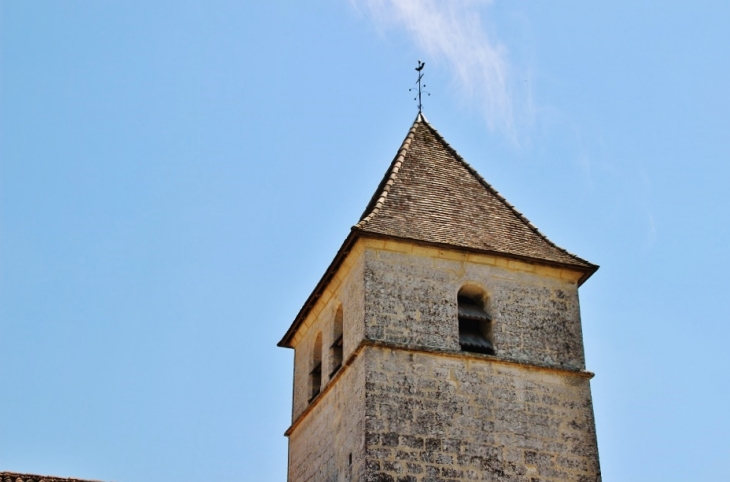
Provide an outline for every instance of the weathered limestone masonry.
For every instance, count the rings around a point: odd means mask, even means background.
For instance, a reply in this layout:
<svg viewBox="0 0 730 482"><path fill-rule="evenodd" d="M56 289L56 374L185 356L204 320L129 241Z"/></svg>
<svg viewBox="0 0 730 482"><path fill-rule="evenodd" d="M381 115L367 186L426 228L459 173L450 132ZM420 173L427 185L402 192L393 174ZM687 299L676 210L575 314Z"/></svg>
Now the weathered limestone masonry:
<svg viewBox="0 0 730 482"><path fill-rule="evenodd" d="M457 315L457 294L462 287L470 285L488 294L488 310L498 321L493 334L501 357L541 364L581 370L585 369L576 281L581 273L533 265L491 256L418 246L408 243L389 241L368 241L366 245L383 247L365 251L365 321L367 338L436 349L459 350Z"/></svg>
<svg viewBox="0 0 730 482"><path fill-rule="evenodd" d="M279 345L295 349L292 425L285 434L289 437L289 482L379 481L398 482L451 482L480 480L526 482L601 481L589 380L593 375L585 370L578 288L598 267L554 245L482 179L419 114L368 207Z"/></svg>
<svg viewBox="0 0 730 482"><path fill-rule="evenodd" d="M501 481L594 481L600 479L589 384L586 377L499 363L474 357L449 357L409 350L380 347L367 350L365 358L367 367L366 398L366 463L371 475L367 480L432 481L490 480Z"/></svg>
<svg viewBox="0 0 730 482"><path fill-rule="evenodd" d="M327 349L322 349L322 391L310 404L309 400L312 388L309 378L312 369L313 351L317 334L322 336L322 347L327 348L333 344L333 324L338 306L343 306L343 336L344 360L350 358L363 336L363 267L360 246L349 254L350 255L304 322L295 346L293 413L294 424L287 432L289 439L289 481L313 481L363 480L359 475L364 468L364 441L365 379L362 363L342 367L330 380L329 375L332 367L331 352Z"/></svg>
<svg viewBox="0 0 730 482"><path fill-rule="evenodd" d="M363 364L359 363L346 370L317 403L313 403L312 410L301 418L301 422L289 435L290 446L289 463L289 480L298 481L330 481L365 480L352 475L363 473L364 460L365 414L365 377Z"/></svg>
<svg viewBox="0 0 730 482"><path fill-rule="evenodd" d="M311 390L308 379L312 367L313 351L317 334L322 334L322 347L327 348L333 344L333 324L338 306L343 306L344 328L344 360L348 358L363 338L363 309L364 299L363 266L360 247L348 257L347 264L344 264L328 288L328 292L321 298L304 323L301 335L295 343L293 418L297 418L308 407ZM322 386L326 388L332 363L329 349L322 349Z"/></svg>
<svg viewBox="0 0 730 482"><path fill-rule="evenodd" d="M365 350L366 378L366 463L371 473L380 474L373 480L411 480L596 481L599 472L589 380L590 374L585 373L576 280L578 274L547 268L539 275L531 264L506 262L491 257L466 254L391 242L378 249L365 250L366 332L368 339L385 342ZM464 285L478 285L489 294L490 310L495 319L494 342L500 349L500 360L484 355L459 352L456 295Z"/></svg>

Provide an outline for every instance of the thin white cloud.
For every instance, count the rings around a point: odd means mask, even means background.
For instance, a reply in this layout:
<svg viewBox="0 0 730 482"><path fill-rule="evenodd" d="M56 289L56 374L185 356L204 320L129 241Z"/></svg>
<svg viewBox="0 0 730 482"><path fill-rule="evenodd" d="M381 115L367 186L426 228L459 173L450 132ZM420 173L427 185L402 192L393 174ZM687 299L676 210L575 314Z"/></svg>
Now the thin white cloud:
<svg viewBox="0 0 730 482"><path fill-rule="evenodd" d="M495 34L487 32L481 18L485 6L492 4L492 0L351 0L356 7L362 7L379 26L402 28L406 30L418 48L424 52L425 59L445 61L468 100L476 103L483 111L490 128L512 134L514 126L513 104L509 87L510 68L507 59L507 48L497 39Z"/></svg>

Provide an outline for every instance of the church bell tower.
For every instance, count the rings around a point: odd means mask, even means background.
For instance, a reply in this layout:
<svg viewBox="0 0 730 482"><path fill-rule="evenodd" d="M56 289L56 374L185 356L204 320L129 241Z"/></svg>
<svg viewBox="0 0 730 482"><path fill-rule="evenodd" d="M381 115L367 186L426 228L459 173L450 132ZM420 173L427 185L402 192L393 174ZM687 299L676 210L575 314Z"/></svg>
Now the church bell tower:
<svg viewBox="0 0 730 482"><path fill-rule="evenodd" d="M295 349L292 423L286 433L289 439L288 482L335 482L354 481L421 482L434 481L595 482L601 480L589 380L594 375L585 369L578 288L599 268L552 243L458 155L420 112L374 195L278 346Z"/></svg>

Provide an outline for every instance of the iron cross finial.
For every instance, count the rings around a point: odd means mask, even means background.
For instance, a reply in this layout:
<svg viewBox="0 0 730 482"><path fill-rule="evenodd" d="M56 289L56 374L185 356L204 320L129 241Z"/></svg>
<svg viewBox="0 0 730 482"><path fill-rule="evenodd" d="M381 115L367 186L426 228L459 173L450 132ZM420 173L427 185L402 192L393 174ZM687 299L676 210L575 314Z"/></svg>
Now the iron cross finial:
<svg viewBox="0 0 730 482"><path fill-rule="evenodd" d="M413 99L418 101L418 110L420 114L422 111L422 92L430 97L430 93L424 90L427 84L420 85L424 75L422 71L426 64L419 59L418 61L418 65L415 69L418 73L418 77L417 81L418 89L417 87L418 95ZM416 90L416 88L410 88L408 92Z"/></svg>

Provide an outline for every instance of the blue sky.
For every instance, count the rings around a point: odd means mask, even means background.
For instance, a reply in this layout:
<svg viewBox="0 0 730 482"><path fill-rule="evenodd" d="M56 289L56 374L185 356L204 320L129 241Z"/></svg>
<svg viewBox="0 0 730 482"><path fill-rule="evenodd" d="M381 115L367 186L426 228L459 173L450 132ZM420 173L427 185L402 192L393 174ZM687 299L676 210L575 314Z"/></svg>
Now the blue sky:
<svg viewBox="0 0 730 482"><path fill-rule="evenodd" d="M425 115L464 158L556 243L602 267L580 290L588 368L597 373L592 384L604 481L730 480L730 379L728 286L730 115L730 7L724 2L582 2L361 0L300 2L162 1L49 2L1 0L0 15L0 469L126 482L205 479L279 481L286 477L286 430L290 415L292 352L275 346L366 205L417 113L411 92L417 58L426 61Z"/></svg>

